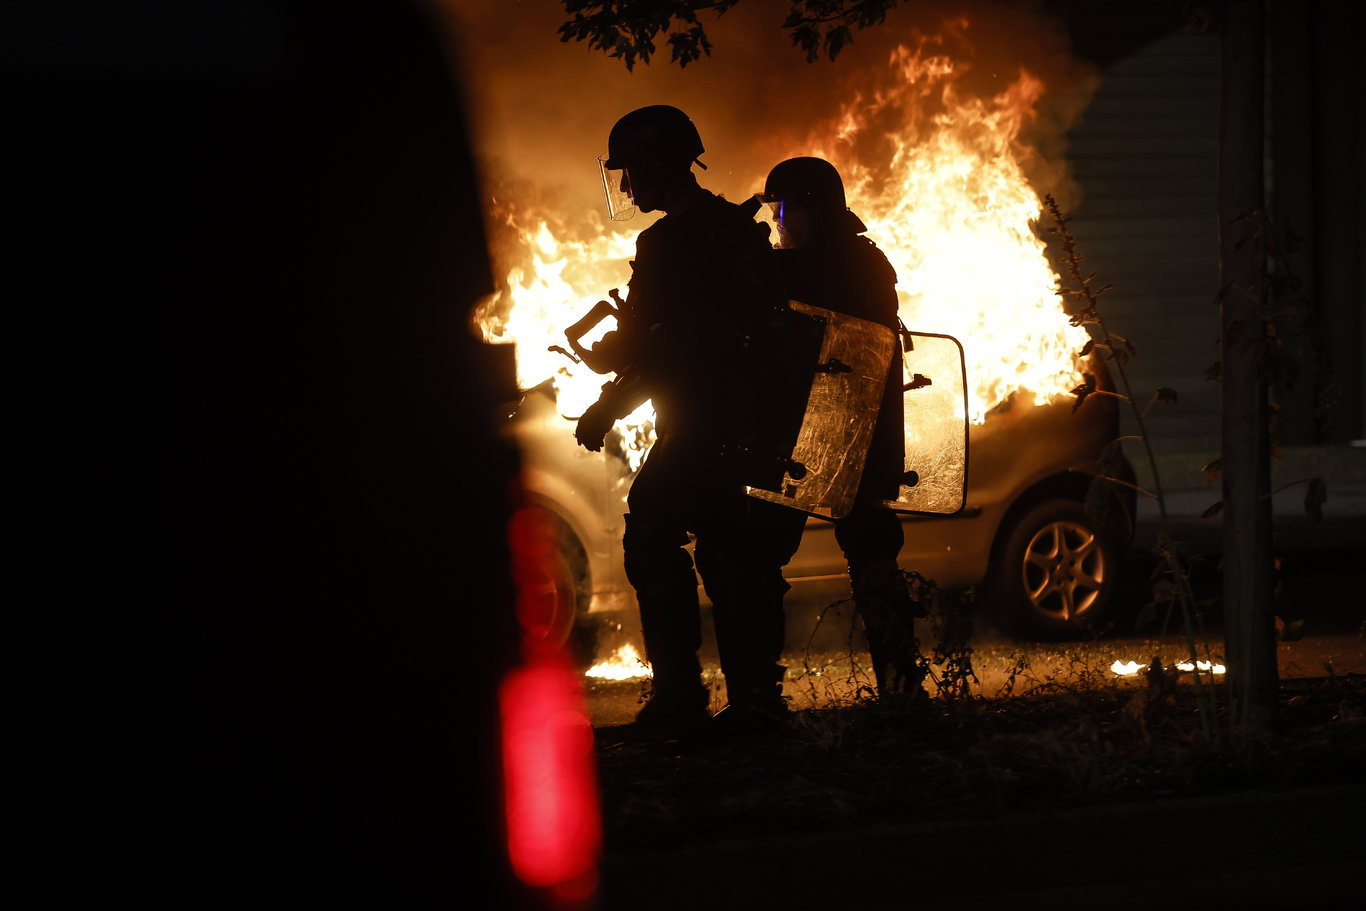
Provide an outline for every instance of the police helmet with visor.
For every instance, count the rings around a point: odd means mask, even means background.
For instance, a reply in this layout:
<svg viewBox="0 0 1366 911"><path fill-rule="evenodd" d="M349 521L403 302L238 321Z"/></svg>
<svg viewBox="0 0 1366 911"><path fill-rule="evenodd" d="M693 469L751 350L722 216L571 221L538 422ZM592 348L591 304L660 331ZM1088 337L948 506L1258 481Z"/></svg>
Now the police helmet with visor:
<svg viewBox="0 0 1366 911"><path fill-rule="evenodd" d="M691 119L676 107L661 104L648 106L634 110L619 119L609 134L607 154L598 158L610 215L613 220L627 220L635 214L634 195L626 172L631 171L658 182L670 182L688 171L693 162L706 169L698 159L705 151L699 134Z"/></svg>
<svg viewBox="0 0 1366 911"><path fill-rule="evenodd" d="M773 210L783 245L798 246L840 230L860 234L868 230L862 221L848 209L842 177L832 163L820 158L807 156L787 159L774 167L767 177L763 199Z"/></svg>

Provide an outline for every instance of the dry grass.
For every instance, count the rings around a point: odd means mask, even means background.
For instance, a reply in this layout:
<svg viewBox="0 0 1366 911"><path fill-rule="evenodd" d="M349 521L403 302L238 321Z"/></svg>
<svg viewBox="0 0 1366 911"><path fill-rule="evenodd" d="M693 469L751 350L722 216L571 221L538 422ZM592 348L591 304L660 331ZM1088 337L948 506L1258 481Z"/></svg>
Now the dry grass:
<svg viewBox="0 0 1366 911"><path fill-rule="evenodd" d="M637 743L618 738L612 729L600 729L598 747L607 851L617 855L706 844L717 839L782 834L806 829L959 818L1038 808L1057 808L1150 798L1200 796L1246 789L1366 781L1366 676L1351 675L1283 681L1277 734L1245 747L1203 737L1192 688L1169 677L1140 685L1091 683L1062 686L1034 679L1010 696L889 704L866 698L796 712L784 734L719 742ZM1228 728L1215 718L1215 731Z"/></svg>

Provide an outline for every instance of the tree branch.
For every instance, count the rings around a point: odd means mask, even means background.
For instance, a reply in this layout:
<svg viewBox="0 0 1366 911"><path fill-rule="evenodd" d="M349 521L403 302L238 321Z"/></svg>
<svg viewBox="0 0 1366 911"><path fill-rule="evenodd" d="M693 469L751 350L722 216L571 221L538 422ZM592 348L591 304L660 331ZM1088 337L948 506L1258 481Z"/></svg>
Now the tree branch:
<svg viewBox="0 0 1366 911"><path fill-rule="evenodd" d="M561 42L587 41L590 48L622 60L629 71L638 62L648 66L661 34L671 50L671 61L682 67L711 53L712 45L697 13L712 12L719 18L740 0L561 0L570 18L557 29ZM790 0L790 11L782 26L790 35L792 44L804 52L809 63L824 53L832 62L852 40L852 30L882 24L888 12L902 0Z"/></svg>

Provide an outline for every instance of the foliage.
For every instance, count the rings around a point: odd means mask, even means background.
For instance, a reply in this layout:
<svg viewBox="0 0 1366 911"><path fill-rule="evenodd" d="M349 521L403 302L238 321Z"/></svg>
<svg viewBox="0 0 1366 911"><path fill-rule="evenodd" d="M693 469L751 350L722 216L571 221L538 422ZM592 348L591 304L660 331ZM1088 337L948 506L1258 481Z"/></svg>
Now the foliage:
<svg viewBox="0 0 1366 911"><path fill-rule="evenodd" d="M915 653L915 662L931 689L902 694L879 694L872 668L864 665L854 639L857 628L851 624L843 650L834 656L820 654L812 645L827 619L853 607L853 599L843 599L830 604L818 615L803 653L803 667L793 675L796 684L805 690L812 704L841 705L872 703L891 705L921 702L929 694L947 707L966 705L977 698L973 685L979 683L972 663L973 650L970 645L977 602L974 589L946 591L916 571L901 571L913 600L923 609L934 642L928 653L921 651L918 640L908 645ZM827 739L838 740L832 733Z"/></svg>
<svg viewBox="0 0 1366 911"><path fill-rule="evenodd" d="M1103 673L1030 677L1024 693L955 703L938 700L907 704L865 700L798 712L786 734L711 742L640 742L616 738L611 728L596 731L607 852L617 858L715 844L720 832L731 841L808 832L834 833L886 823L940 824L1019 811L1054 812L1068 808L1152 801L1153 797L1190 798L1313 782L1318 786L1366 782L1366 676L1341 675L1281 681L1278 732L1248 749L1224 735L1207 741L1199 729L1197 700L1189 683L1161 667L1144 678L1117 679Z"/></svg>
<svg viewBox="0 0 1366 911"><path fill-rule="evenodd" d="M569 18L558 30L561 41L587 41L590 48L620 59L630 71L637 62L648 65L656 49L656 41L661 33L670 48L670 60L682 68L711 52L712 46L698 13L710 12L719 17L737 4L738 0L563 0ZM793 44L804 52L808 62L816 60L823 52L832 62L853 39L853 30L881 24L890 10L901 0L790 0L790 11L783 24Z"/></svg>
<svg viewBox="0 0 1366 911"><path fill-rule="evenodd" d="M792 0L791 10L782 26L789 31L793 45L801 49L810 63L823 53L833 62L842 49L853 41L851 29L860 29L881 24L890 10L899 4L899 0Z"/></svg>
<svg viewBox="0 0 1366 911"><path fill-rule="evenodd" d="M1068 221L1054 198L1050 195L1045 197L1045 204L1055 224L1049 230L1060 238L1064 261L1072 283L1061 290L1070 303L1070 320L1073 325L1086 327L1092 339L1083 347L1082 356L1098 352L1118 377L1123 393L1112 393L1099 390L1094 376L1086 374L1085 381L1073 391L1078 404L1091 394L1113 395L1128 403L1131 408L1139 431L1136 436L1124 438L1141 441L1154 485L1152 490L1136 487L1137 491L1157 501L1160 517L1160 528L1153 552L1160 558L1154 580L1154 600L1140 620L1151 615L1162 604L1179 607L1192 665L1209 658L1208 643L1202 660L1196 642L1196 627L1201 617L1191 588L1189 564L1183 561L1167 510L1157 461L1145 423L1149 410L1156 404L1176 404L1177 394L1169 388L1159 388L1141 408L1135 396L1125 368L1137 351L1130 340L1112 331L1106 324L1099 311L1099 297L1110 289L1110 285L1094 286L1095 273L1084 274L1081 267L1083 259L1067 226ZM1207 740L1213 738L1213 705L1204 689L1200 674L1195 674L1195 691L1202 731ZM1093 485L1118 484L1136 486L1112 474L1097 477ZM1088 495L1088 501L1099 499Z"/></svg>
<svg viewBox="0 0 1366 911"><path fill-rule="evenodd" d="M620 58L630 71L638 60L647 66L656 49L655 38L667 30L667 42L671 50L671 61L684 67L704 54L710 55L711 45L698 18L700 11L712 11L719 17L736 4L739 0L716 0L712 3L701 0L564 0L565 10L571 16L558 30L562 42L587 40L591 49L604 51L614 58Z"/></svg>
<svg viewBox="0 0 1366 911"><path fill-rule="evenodd" d="M1314 309L1294 266L1296 256L1301 250L1302 241L1293 230L1260 210L1237 217L1232 221L1245 224L1249 230L1235 247L1240 250L1251 245L1254 258L1261 266L1261 283L1266 303L1259 327L1253 327L1247 339L1257 347L1257 371L1267 383L1291 389L1302 379L1300 360L1286 345L1286 338L1301 336L1309 341L1310 378L1319 392L1313 418L1325 425L1340 405L1340 384L1335 383ZM1268 423L1273 456L1278 455L1280 407L1268 402ZM1222 362L1216 362L1206 369L1206 377L1217 380L1222 377ZM1216 294L1215 303L1219 303L1231 292L1237 290L1226 283ZM1245 328L1235 322L1229 328L1229 332L1243 332Z"/></svg>
<svg viewBox="0 0 1366 911"><path fill-rule="evenodd" d="M935 643L929 657L920 659L927 678L936 685L939 696L947 703L961 702L972 697L971 684L978 682L971 661L972 649L969 643L973 633L973 620L977 604L975 589L946 591L917 572L908 572L908 580L917 599L924 608Z"/></svg>

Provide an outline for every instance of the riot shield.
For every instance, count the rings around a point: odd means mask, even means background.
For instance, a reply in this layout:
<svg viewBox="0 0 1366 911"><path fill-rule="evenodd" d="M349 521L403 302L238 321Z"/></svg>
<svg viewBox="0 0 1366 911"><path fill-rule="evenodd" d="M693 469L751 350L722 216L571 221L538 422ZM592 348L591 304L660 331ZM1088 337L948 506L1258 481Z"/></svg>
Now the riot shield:
<svg viewBox="0 0 1366 911"><path fill-rule="evenodd" d="M751 496L827 518L840 518L850 511L859 486L896 343L896 334L886 326L791 300L790 309L823 322L824 329L800 428L780 484L771 489L747 488Z"/></svg>
<svg viewBox="0 0 1366 911"><path fill-rule="evenodd" d="M961 344L950 336L903 331L903 398L905 437L905 469L898 499L885 502L894 512L945 515L957 513L964 508L966 495L968 445L967 398L964 359Z"/></svg>

